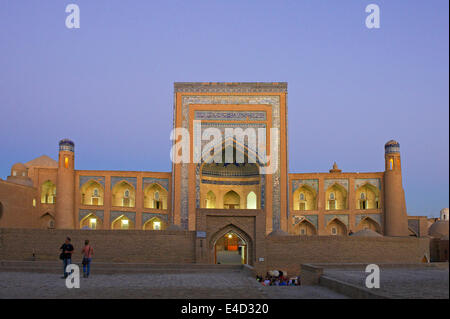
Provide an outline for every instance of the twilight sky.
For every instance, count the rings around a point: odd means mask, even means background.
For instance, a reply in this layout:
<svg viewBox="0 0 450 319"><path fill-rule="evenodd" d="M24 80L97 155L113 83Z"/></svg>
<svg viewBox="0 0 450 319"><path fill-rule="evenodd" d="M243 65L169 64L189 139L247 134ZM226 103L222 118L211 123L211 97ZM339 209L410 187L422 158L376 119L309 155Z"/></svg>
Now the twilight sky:
<svg viewBox="0 0 450 319"><path fill-rule="evenodd" d="M44 153L56 159L58 139L68 137L76 143L76 169L171 171L169 133L172 128L173 81L230 82L249 81L288 82L289 156L289 172L327 172L335 160L343 171L384 171L384 143L393 138L400 142L408 214L437 216L440 209L449 206L449 6L448 0L392 1L220 0L145 1L99 0L49 0L45 1L17 0L0 0L0 178L6 178L13 163L28 161ZM71 3L79 5L81 13L81 29L65 28L65 6ZM381 29L367 29L365 7L371 3L379 4L381 11Z"/></svg>

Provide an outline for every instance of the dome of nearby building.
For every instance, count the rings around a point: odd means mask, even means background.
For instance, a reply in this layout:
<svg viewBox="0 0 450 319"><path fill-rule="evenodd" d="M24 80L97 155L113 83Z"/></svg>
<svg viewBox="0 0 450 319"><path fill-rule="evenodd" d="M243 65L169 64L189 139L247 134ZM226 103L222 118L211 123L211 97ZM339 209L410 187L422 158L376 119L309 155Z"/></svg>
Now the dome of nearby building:
<svg viewBox="0 0 450 319"><path fill-rule="evenodd" d="M11 176L27 176L27 169L25 165L21 163L15 163L11 168Z"/></svg>
<svg viewBox="0 0 450 319"><path fill-rule="evenodd" d="M429 229L429 235L433 237L440 238L444 237L449 235L449 222L447 221L438 220L440 221L436 221Z"/></svg>
<svg viewBox="0 0 450 319"><path fill-rule="evenodd" d="M46 155L43 155L30 161L26 163L25 162L25 166L29 168L32 167L40 167L53 168L57 168L58 166L58 162Z"/></svg>
<svg viewBox="0 0 450 319"><path fill-rule="evenodd" d="M364 229L359 231L358 231L350 235L350 236L361 237L382 237L382 235L377 232L370 229Z"/></svg>
<svg viewBox="0 0 450 319"><path fill-rule="evenodd" d="M27 168L24 164L20 163L15 163L11 168L11 175L7 177L7 181L12 183L19 184L27 186L33 186L32 180L28 177L28 173Z"/></svg>

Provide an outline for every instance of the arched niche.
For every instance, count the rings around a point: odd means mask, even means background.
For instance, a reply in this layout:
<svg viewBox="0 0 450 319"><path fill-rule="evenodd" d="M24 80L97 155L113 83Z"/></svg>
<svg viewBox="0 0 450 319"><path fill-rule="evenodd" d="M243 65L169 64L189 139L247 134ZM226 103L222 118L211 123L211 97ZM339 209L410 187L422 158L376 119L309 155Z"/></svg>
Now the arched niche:
<svg viewBox="0 0 450 319"><path fill-rule="evenodd" d="M316 192L314 189L307 185L303 185L298 188L297 188L293 194L293 210L316 210Z"/></svg>
<svg viewBox="0 0 450 319"><path fill-rule="evenodd" d="M94 180L90 180L84 184L83 185L80 190L81 194L81 204L83 205L87 205L102 206L104 203L104 189L102 185L98 182Z"/></svg>
<svg viewBox="0 0 450 319"><path fill-rule="evenodd" d="M48 180L42 184L41 187L41 203L44 204L55 204L56 202L56 186L52 181Z"/></svg>
<svg viewBox="0 0 450 319"><path fill-rule="evenodd" d="M347 192L345 188L341 185L337 183L336 183L332 185L326 190L326 210L343 210L348 208L347 205Z"/></svg>
<svg viewBox="0 0 450 319"><path fill-rule="evenodd" d="M153 209L166 210L167 208L168 197L168 193L165 188L164 188L160 185L156 183L152 183L154 184L149 185L144 188L144 208L149 208Z"/></svg>
<svg viewBox="0 0 450 319"><path fill-rule="evenodd" d="M116 183L112 190L112 206L119 207L135 207L135 188L129 183L125 181L121 181L121 182Z"/></svg>

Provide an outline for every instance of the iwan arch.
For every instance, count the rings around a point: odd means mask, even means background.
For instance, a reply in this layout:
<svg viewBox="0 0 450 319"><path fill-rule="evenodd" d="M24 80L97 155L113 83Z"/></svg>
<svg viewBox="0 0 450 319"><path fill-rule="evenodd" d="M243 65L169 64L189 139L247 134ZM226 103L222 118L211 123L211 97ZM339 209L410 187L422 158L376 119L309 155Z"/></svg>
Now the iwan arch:
<svg viewBox="0 0 450 319"><path fill-rule="evenodd" d="M173 163L171 172L75 170L75 144L66 139L60 141L58 161L42 156L24 164L13 164L8 181L0 181L0 228L20 228L165 231L195 231L195 262L212 263L242 262L253 265L263 262L267 253L265 243L271 236L301 237L306 236L348 236L369 229L374 236L408 236L408 220L402 184L399 143L390 140L385 146L385 172L355 173L342 172L336 165L327 173L288 173L287 117L287 83L175 83L174 127L186 129L193 137L194 121L201 121L202 130L212 127L217 128L223 133L226 128L263 128L267 130L266 149L271 150L270 129L275 128L279 131L275 152L269 155L277 159L278 164L273 174L261 174L262 161L249 162L247 157L255 151L233 140L231 144L224 144L222 148L231 147L236 157L240 151L245 159L244 163L209 163L205 162ZM13 203L21 209L10 210Z"/></svg>

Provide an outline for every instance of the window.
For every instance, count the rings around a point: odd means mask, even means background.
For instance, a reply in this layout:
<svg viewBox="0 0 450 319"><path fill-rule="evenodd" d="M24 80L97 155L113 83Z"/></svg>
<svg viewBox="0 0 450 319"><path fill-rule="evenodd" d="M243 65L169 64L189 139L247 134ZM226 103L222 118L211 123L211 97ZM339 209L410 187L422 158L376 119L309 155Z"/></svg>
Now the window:
<svg viewBox="0 0 450 319"><path fill-rule="evenodd" d="M96 229L97 225L97 219L95 218L90 218L89 223L89 227L92 229Z"/></svg>
<svg viewBox="0 0 450 319"><path fill-rule="evenodd" d="M306 210L306 204L304 203L299 203L299 210Z"/></svg>
<svg viewBox="0 0 450 319"><path fill-rule="evenodd" d="M362 200L365 200L365 193L362 192L360 196L361 201Z"/></svg>
<svg viewBox="0 0 450 319"><path fill-rule="evenodd" d="M93 196L95 197L99 197L99 191L96 187L93 192Z"/></svg>
<svg viewBox="0 0 450 319"><path fill-rule="evenodd" d="M128 229L129 227L129 221L126 219L122 219L121 222L121 229Z"/></svg>
<svg viewBox="0 0 450 319"><path fill-rule="evenodd" d="M13 171L13 176L17 176L17 172L15 171Z"/></svg>
<svg viewBox="0 0 450 319"><path fill-rule="evenodd" d="M159 221L154 221L153 224L153 230L161 230L161 222Z"/></svg>
<svg viewBox="0 0 450 319"><path fill-rule="evenodd" d="M248 194L247 199L247 209L257 209L257 198L256 194L252 191Z"/></svg>
<svg viewBox="0 0 450 319"><path fill-rule="evenodd" d="M335 200L335 193L333 192L332 191L329 195L329 199L331 200Z"/></svg>
<svg viewBox="0 0 450 319"><path fill-rule="evenodd" d="M300 200L303 201L305 200L305 196L304 193L300 193Z"/></svg>
<svg viewBox="0 0 450 319"><path fill-rule="evenodd" d="M389 162L389 169L392 170L393 168L393 159L390 159Z"/></svg>
<svg viewBox="0 0 450 319"><path fill-rule="evenodd" d="M36 207L36 199L33 199L32 203L33 207Z"/></svg>
<svg viewBox="0 0 450 319"><path fill-rule="evenodd" d="M69 159L70 158L66 157L64 159L64 164L65 168L69 168Z"/></svg>
<svg viewBox="0 0 450 319"><path fill-rule="evenodd" d="M337 228L336 227L332 227L331 230L331 234L333 235L337 235Z"/></svg>
<svg viewBox="0 0 450 319"><path fill-rule="evenodd" d="M130 205L130 200L129 195L130 197L130 192L128 189L124 191L123 206L125 207L129 207Z"/></svg>
<svg viewBox="0 0 450 319"><path fill-rule="evenodd" d="M160 196L158 191L156 191L154 195L155 200L157 200L158 201Z"/></svg>
<svg viewBox="0 0 450 319"><path fill-rule="evenodd" d="M306 235L306 230L305 229L301 229L300 231L301 235Z"/></svg>

